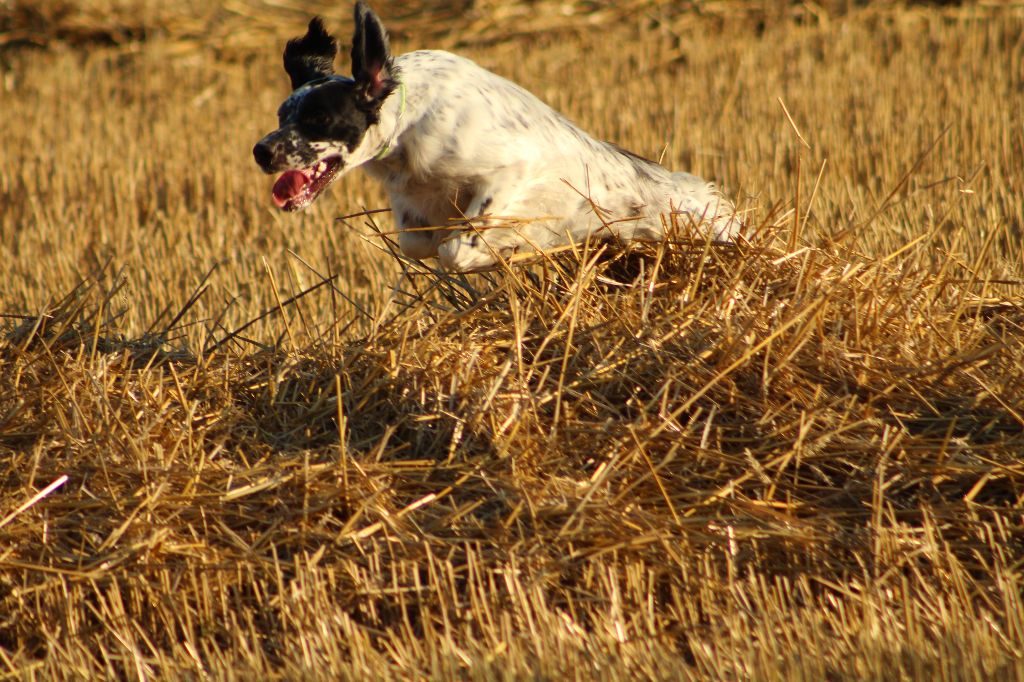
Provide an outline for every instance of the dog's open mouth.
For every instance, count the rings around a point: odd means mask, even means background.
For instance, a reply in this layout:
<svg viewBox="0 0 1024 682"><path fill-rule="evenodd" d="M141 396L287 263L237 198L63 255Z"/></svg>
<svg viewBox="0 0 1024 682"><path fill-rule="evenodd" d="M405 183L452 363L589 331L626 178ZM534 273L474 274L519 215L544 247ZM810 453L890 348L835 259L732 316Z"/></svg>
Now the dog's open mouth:
<svg viewBox="0 0 1024 682"><path fill-rule="evenodd" d="M336 156L320 161L309 168L285 171L276 181L272 191L274 203L281 209L287 211L292 211L304 208L314 201L317 197L335 178L341 166L341 158Z"/></svg>

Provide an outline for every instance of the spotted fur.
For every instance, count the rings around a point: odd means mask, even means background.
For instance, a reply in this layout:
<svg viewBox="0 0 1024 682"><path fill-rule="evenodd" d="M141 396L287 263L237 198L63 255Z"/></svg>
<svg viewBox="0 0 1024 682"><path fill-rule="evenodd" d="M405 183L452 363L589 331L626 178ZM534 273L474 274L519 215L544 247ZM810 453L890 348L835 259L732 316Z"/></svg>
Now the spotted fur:
<svg viewBox="0 0 1024 682"><path fill-rule="evenodd" d="M257 143L253 155L266 173L300 171L292 180L313 195L281 206L287 209L304 207L335 178L358 166L382 182L389 194L403 254L415 259L437 257L444 268L457 271L485 270L511 254L555 247L587 239L658 240L682 220L698 224L717 241L731 241L741 228L732 204L711 184L688 173L675 173L610 143L596 140L524 89L466 59L444 51L422 50L392 57L383 23L363 2L356 3L352 79L332 73L336 46L317 17L304 37L288 42L284 61L294 89L278 110L279 127Z"/></svg>

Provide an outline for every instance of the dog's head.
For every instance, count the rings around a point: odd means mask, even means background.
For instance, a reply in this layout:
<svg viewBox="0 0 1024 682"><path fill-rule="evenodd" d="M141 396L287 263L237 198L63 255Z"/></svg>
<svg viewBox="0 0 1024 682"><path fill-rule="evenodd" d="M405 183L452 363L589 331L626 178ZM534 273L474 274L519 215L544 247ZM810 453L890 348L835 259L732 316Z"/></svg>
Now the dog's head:
<svg viewBox="0 0 1024 682"><path fill-rule="evenodd" d="M319 17L312 19L304 37L289 41L284 52L284 67L290 78L293 91L278 109L279 127L257 143L253 151L256 162L267 173L281 173L273 188L273 200L279 208L289 211L307 207L337 177L373 158L386 143L386 136L379 130L380 110L385 100L397 86L386 32L379 18L361 1L355 5L355 30L351 55L353 78L334 75L333 62L337 52L336 40L327 33Z"/></svg>

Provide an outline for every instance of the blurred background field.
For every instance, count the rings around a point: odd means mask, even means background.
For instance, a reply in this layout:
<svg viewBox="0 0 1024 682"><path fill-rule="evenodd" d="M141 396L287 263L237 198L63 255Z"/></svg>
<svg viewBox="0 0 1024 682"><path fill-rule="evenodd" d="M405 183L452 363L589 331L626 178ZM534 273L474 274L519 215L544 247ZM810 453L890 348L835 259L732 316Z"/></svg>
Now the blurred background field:
<svg viewBox="0 0 1024 682"><path fill-rule="evenodd" d="M11 679L92 678L808 679L1017 679L1024 675L1024 610L1021 605L1024 388L1022 296L1024 189L1024 4L1009 2L375 2L398 52L433 46L456 51L525 86L597 136L720 183L745 211L749 237L734 248L678 243L628 254L584 253L523 271L454 279L390 256L387 212L337 219L388 206L379 189L357 172L341 180L304 214L278 214L250 153L288 90L280 50L318 12L338 36L346 70L351 5L292 1L0 0L0 572L0 670Z"/></svg>

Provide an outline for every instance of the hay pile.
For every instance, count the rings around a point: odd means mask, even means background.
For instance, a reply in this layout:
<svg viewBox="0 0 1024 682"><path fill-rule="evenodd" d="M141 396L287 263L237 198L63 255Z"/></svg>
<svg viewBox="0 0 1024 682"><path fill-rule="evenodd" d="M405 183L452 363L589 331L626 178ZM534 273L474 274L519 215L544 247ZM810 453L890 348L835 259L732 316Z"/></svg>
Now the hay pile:
<svg viewBox="0 0 1024 682"><path fill-rule="evenodd" d="M372 211L335 225L335 215L386 206L377 188L354 173L301 216L275 213L250 154L287 90L279 49L318 10L346 39L349 5L288 0L0 2L3 125L0 138L0 676L18 679L451 679L985 680L1024 679L1024 518L1024 354L1021 288L1024 145L1019 123L1022 10L988 2L955 7L848 2L467 3L455 30L439 2L380 8L400 50L472 43L463 53L533 90L593 133L721 182L751 215L749 241L727 248L684 239L657 249L569 253L524 270L455 278L389 257L390 216Z"/></svg>
<svg viewBox="0 0 1024 682"><path fill-rule="evenodd" d="M874 261L808 246L793 250L775 245L772 227L762 227L749 243L729 248L677 242L653 251L580 253L528 269L463 280L411 266L369 337L339 345L331 341L343 319L322 329L283 328L279 346L261 348L212 327L207 350L163 343L188 314L187 308L143 338L125 339L117 329L117 279L106 272L36 317L11 326L0 347L0 448L4 465L0 502L4 540L0 561L0 643L7 666L42 677L247 675L393 677L609 676L822 679L891 678L993 679L1021 672L1020 511L1024 482L1024 352L1020 301L979 300L977 282L899 268L900 255ZM64 476L67 482L34 501L35 492Z"/></svg>

